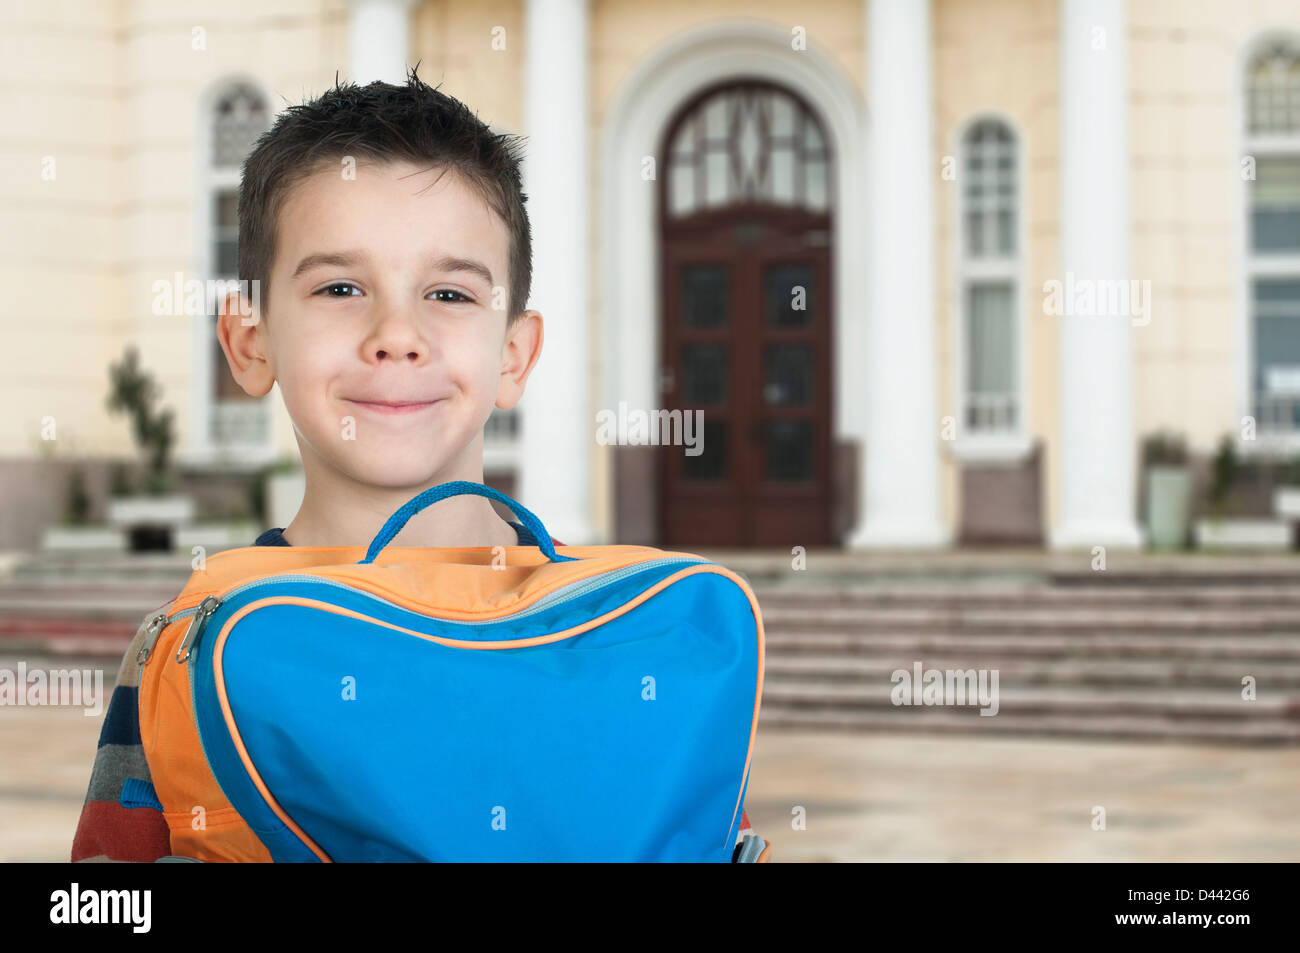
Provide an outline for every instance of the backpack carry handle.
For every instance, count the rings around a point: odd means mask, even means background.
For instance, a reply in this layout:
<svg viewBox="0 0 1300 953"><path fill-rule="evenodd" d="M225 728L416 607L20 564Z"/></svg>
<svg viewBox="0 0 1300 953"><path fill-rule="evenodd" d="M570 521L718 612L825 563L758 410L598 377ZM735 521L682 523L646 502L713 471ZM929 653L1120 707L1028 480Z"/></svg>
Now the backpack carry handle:
<svg viewBox="0 0 1300 953"><path fill-rule="evenodd" d="M480 495L494 499L509 507L536 539L539 548L552 561L577 561L577 557L565 556L557 553L548 532L538 517L510 497L486 485L471 481L460 480L447 482L423 491L399 508L389 518L371 543L365 556L358 564L370 564L391 540L397 535L411 517L426 507L443 499L464 494Z"/></svg>

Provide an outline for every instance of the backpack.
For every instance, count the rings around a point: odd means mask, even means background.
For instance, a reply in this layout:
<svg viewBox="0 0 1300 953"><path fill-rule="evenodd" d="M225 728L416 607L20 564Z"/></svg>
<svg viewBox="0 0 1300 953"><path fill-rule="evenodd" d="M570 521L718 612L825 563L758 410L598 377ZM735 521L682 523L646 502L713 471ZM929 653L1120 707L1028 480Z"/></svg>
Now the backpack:
<svg viewBox="0 0 1300 953"><path fill-rule="evenodd" d="M556 546L540 519L511 498L478 482L454 481L425 490L394 512L364 552L358 547L245 547L214 553L194 573L167 613L155 617L140 648L139 727L155 793L170 828L172 855L209 861L731 861L742 812L763 686L763 626L756 596L742 576L698 555L635 545ZM500 501L534 534L537 547L406 548L387 545L415 513L442 499L468 492Z"/></svg>

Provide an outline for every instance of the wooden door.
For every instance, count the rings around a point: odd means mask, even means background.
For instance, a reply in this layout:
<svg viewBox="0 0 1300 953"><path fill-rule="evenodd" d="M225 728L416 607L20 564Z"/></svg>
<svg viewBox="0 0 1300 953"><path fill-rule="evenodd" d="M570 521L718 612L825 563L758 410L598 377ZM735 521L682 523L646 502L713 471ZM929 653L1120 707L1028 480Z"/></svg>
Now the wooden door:
<svg viewBox="0 0 1300 953"><path fill-rule="evenodd" d="M761 209L734 209L679 235L664 250L661 407L702 411L702 453L690 455L683 446L661 447L661 538L666 545L760 546L825 545L830 543L831 350L829 224L825 217Z"/></svg>

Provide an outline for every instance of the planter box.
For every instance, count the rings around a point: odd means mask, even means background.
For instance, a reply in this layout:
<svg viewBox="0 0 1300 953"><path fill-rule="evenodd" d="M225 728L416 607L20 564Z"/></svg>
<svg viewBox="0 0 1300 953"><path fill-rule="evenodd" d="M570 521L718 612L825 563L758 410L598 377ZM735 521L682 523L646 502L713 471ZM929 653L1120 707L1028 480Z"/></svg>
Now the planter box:
<svg viewBox="0 0 1300 953"><path fill-rule="evenodd" d="M1196 525L1196 538L1198 547L1203 548L1284 551L1290 548L1291 526L1282 520L1238 518L1200 519Z"/></svg>
<svg viewBox="0 0 1300 953"><path fill-rule="evenodd" d="M1186 547L1189 525L1189 511L1192 483L1190 470L1183 466L1169 466L1153 465L1146 470L1146 515L1148 543L1154 548L1182 548Z"/></svg>
<svg viewBox="0 0 1300 953"><path fill-rule="evenodd" d="M1283 486L1275 488L1273 498L1275 515L1282 519L1300 520L1300 486Z"/></svg>
<svg viewBox="0 0 1300 953"><path fill-rule="evenodd" d="M152 496L143 495L110 498L108 510L108 520L111 525L121 527L144 525L175 526L192 521L194 512L194 503L190 497L181 495Z"/></svg>
<svg viewBox="0 0 1300 953"><path fill-rule="evenodd" d="M42 550L55 551L79 551L84 550L126 552L127 547L127 539L125 531L119 528L103 526L56 526L45 529L41 545Z"/></svg>
<svg viewBox="0 0 1300 953"><path fill-rule="evenodd" d="M227 549L251 546L256 537L262 530L252 523L203 523L178 527L173 535L175 549L189 554L195 546L202 546L206 553L210 554Z"/></svg>
<svg viewBox="0 0 1300 953"><path fill-rule="evenodd" d="M12 576L15 570L29 561L31 557L30 553L19 551L0 551L0 580Z"/></svg>

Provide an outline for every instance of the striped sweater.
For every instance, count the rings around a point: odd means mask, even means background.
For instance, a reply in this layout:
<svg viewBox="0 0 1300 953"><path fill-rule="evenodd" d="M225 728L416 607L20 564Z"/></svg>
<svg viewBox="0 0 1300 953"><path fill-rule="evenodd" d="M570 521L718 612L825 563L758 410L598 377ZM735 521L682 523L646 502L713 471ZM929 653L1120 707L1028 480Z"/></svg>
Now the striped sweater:
<svg viewBox="0 0 1300 953"><path fill-rule="evenodd" d="M154 862L171 855L169 828L160 803L154 794L151 774L143 750L138 721L138 689L141 669L135 658L147 635L148 622L160 611L170 611L171 601L145 615L124 655L102 726L88 788L71 848L72 862ZM743 809L732 861L766 861L771 846L754 832ZM262 532L253 545L290 545L279 527ZM524 525L511 521L522 546L537 545L536 538ZM564 545L553 539L554 545Z"/></svg>

